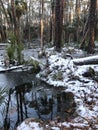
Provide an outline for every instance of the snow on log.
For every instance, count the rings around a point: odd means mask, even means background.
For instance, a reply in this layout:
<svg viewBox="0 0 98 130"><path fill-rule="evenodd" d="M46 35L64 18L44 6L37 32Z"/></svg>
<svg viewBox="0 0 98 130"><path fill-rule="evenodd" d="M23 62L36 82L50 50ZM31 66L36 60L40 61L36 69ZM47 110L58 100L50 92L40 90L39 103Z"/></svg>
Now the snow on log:
<svg viewBox="0 0 98 130"><path fill-rule="evenodd" d="M0 66L0 73L3 72L15 70L19 69L23 69L23 65L19 65L19 66L5 67L1 66L3 67Z"/></svg>
<svg viewBox="0 0 98 130"><path fill-rule="evenodd" d="M75 65L87 65L94 64L98 64L98 55L94 55L96 56L89 56L87 57L74 59L72 60Z"/></svg>

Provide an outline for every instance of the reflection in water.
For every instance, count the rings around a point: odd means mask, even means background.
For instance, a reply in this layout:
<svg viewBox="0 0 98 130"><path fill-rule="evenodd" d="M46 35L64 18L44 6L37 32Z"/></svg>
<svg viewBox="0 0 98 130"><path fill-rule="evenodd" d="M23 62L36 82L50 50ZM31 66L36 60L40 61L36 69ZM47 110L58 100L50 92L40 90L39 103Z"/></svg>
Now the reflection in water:
<svg viewBox="0 0 98 130"><path fill-rule="evenodd" d="M26 107L25 98L24 99L25 89L24 89L24 86L21 85L21 86L19 86L20 88L17 88L16 86L15 91L16 91L16 101L17 101L17 123L16 124L23 121L24 118L23 116L23 114L25 115L25 118L27 118L27 107ZM25 111L25 114L24 114ZM25 110L24 109L25 109ZM24 110L24 111L23 110Z"/></svg>
<svg viewBox="0 0 98 130"><path fill-rule="evenodd" d="M11 88L22 84L27 83L32 81L32 78L34 78L34 74L32 74L25 72L12 72L8 73L10 72L6 72L4 73L0 73L0 86L3 87L11 87Z"/></svg>
<svg viewBox="0 0 98 130"><path fill-rule="evenodd" d="M39 118L43 120L52 119L53 117L53 104L55 104L53 97L53 91L50 89L44 89L46 88L42 89L44 88L41 89L37 91L36 91L35 95L35 99L33 96L33 102L36 102L36 107L34 108L38 110L37 111Z"/></svg>
<svg viewBox="0 0 98 130"><path fill-rule="evenodd" d="M10 127L10 118L8 112L9 114L9 106L11 98L11 88L9 91L8 103L7 104L6 113L4 121L4 130L8 130Z"/></svg>
<svg viewBox="0 0 98 130"><path fill-rule="evenodd" d="M25 83L21 85L15 87L15 89L11 90L9 94L9 99L6 112L5 125L3 126L7 126L7 124L10 128L10 130L12 129L20 123L25 119L28 117L39 118L37 119L46 120L51 120L57 117L58 115L61 119L65 118L64 119L73 114L75 110L75 106L74 97L73 93L69 92L61 92L61 91L46 85L46 84L37 80L30 83ZM6 128L4 129L6 130Z"/></svg>

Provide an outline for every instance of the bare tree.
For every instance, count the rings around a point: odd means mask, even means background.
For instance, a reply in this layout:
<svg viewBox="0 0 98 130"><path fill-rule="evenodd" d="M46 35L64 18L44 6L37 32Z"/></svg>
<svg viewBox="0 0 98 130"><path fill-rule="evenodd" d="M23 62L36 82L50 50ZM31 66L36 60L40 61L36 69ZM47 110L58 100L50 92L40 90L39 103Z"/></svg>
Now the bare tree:
<svg viewBox="0 0 98 130"><path fill-rule="evenodd" d="M11 0L11 7L12 11L11 9L12 13L12 19L14 26L14 33L16 37L17 41L18 44L19 41L19 37L18 33L19 35L19 30L16 18L15 5L15 1L13 0Z"/></svg>
<svg viewBox="0 0 98 130"><path fill-rule="evenodd" d="M44 0L42 0L41 3L41 49L43 50L44 39L43 35L44 31Z"/></svg>
<svg viewBox="0 0 98 130"><path fill-rule="evenodd" d="M56 51L59 51L57 52L61 51L61 46L62 38L62 34L63 20L63 12L64 0L56 0L55 7L55 36L54 43L56 47Z"/></svg>
<svg viewBox="0 0 98 130"><path fill-rule="evenodd" d="M51 40L54 44L54 39L55 29L54 25L55 27L55 1L53 0L51 0L51 12L50 25L50 42Z"/></svg>
<svg viewBox="0 0 98 130"><path fill-rule="evenodd" d="M81 48L85 48L86 44L85 46L85 41L88 35L89 39L87 47L87 52L89 53L93 53L94 52L94 48L95 44L94 45L95 35L95 30L96 16L96 10L97 0L90 0L90 6L89 11L88 18L84 27L83 37L81 45Z"/></svg>

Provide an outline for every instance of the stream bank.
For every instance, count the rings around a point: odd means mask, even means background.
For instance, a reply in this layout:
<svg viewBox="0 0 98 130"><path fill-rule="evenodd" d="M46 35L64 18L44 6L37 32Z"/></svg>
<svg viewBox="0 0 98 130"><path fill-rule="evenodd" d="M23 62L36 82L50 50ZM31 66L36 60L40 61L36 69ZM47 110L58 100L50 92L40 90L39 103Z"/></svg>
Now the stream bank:
<svg viewBox="0 0 98 130"><path fill-rule="evenodd" d="M66 48L64 51L63 49L63 54L57 53L52 49L48 50L48 52L52 54L51 55L49 54L48 66L44 66L47 67L43 69L41 74L39 74L40 78L44 81L50 84L55 86L54 93L60 86L62 87L63 85L64 89L64 92L72 92L74 95L75 102L76 104L75 115L72 116L67 119L68 120L63 121L58 117L55 121L55 119L46 123L44 122L46 121L41 121L44 123L42 123L45 127L45 129L47 125L51 129L49 126L54 127L61 129L62 128L67 129L73 129L77 128L82 129L97 129L98 127L98 100L97 102L98 96L98 85L96 81L95 81L90 77L84 77L83 75L88 69L89 71L89 67L93 68L96 72L98 70L98 66L97 65L75 66L72 62L71 58L66 57L66 55L62 55L66 52ZM75 51L73 50L73 53L77 52L76 53L77 55L83 53L79 50ZM33 122L37 122L36 118ZM32 52L33 54L32 48L30 52ZM30 55L32 54L30 53L29 53ZM29 94L30 93L26 94L29 95ZM31 104L30 104L31 106L33 105ZM66 116L63 117L66 118ZM70 51L71 52L72 54L72 51ZM70 50L72 50L71 48ZM47 104L49 104L48 102ZM94 125L91 125L92 124Z"/></svg>

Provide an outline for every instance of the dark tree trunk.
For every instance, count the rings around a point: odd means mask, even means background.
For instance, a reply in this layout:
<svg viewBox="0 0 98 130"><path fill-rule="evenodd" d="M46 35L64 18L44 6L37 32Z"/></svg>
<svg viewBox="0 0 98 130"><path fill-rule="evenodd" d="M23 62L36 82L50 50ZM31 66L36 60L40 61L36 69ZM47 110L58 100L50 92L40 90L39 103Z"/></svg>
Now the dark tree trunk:
<svg viewBox="0 0 98 130"><path fill-rule="evenodd" d="M61 49L61 44L62 36L62 32L63 18L63 5L64 1L62 0L56 0L56 1L55 5L56 3L55 8L55 36L54 43L56 47L56 51L59 51L60 53Z"/></svg>
<svg viewBox="0 0 98 130"><path fill-rule="evenodd" d="M15 8L15 4L14 0L11 0L11 4L12 12L12 18L14 26L14 33L16 37L17 43L20 43L19 36L19 27L17 23L16 16Z"/></svg>
<svg viewBox="0 0 98 130"><path fill-rule="evenodd" d="M88 53L93 53L94 52L94 48L95 44L94 46L95 34L95 30L96 16L96 8L97 0L91 0L90 9L90 13L89 26L89 41L88 48L87 49Z"/></svg>
<svg viewBox="0 0 98 130"><path fill-rule="evenodd" d="M77 20L77 24L76 35L76 41L79 42L79 22L80 18L79 20L80 10L80 1L78 0L76 0L76 4L75 11Z"/></svg>
<svg viewBox="0 0 98 130"><path fill-rule="evenodd" d="M54 44L54 36L55 30L54 32L55 26L54 28L55 24L55 1L53 0L51 0L51 13L50 26L50 43L52 41Z"/></svg>
<svg viewBox="0 0 98 130"><path fill-rule="evenodd" d="M81 44L81 48L85 48L86 44L85 46L85 41L88 35L89 39L87 47L87 52L89 53L93 53L94 52L94 48L95 44L94 46L95 34L95 30L96 16L96 10L97 0L90 0L90 6L88 18L85 25L83 35L82 43Z"/></svg>
<svg viewBox="0 0 98 130"><path fill-rule="evenodd" d="M41 26L41 50L43 50L44 42L44 0L41 0L41 22L40 20Z"/></svg>
<svg viewBox="0 0 98 130"><path fill-rule="evenodd" d="M6 40L6 28L7 27L3 26L2 21L1 19L1 21L0 24L1 22L0 29L0 41L1 41L5 42Z"/></svg>
<svg viewBox="0 0 98 130"><path fill-rule="evenodd" d="M56 50L59 50L61 48L60 45L60 35L61 37L60 30L60 0L56 0L55 11L55 36L54 43L56 47Z"/></svg>

